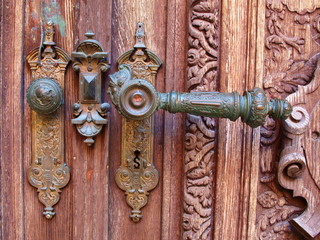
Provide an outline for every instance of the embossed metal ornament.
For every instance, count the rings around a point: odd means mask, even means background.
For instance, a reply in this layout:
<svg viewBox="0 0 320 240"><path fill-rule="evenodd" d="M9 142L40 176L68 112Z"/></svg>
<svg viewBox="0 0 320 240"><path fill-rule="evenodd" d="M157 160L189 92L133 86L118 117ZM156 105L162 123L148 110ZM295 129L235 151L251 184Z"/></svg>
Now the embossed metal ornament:
<svg viewBox="0 0 320 240"><path fill-rule="evenodd" d="M73 106L73 114L76 118L72 119L72 124L75 124L79 133L86 137L85 143L89 146L93 145L94 141L93 137L100 133L103 127L108 121L106 117L111 105L107 103L101 103L101 73L107 71L109 67L107 60L108 53L103 51L101 44L97 41L92 39L95 34L91 32L87 32L85 35L88 39L80 43L77 47L76 52L71 53L74 60L73 68L75 71L79 71L80 91L80 101Z"/></svg>
<svg viewBox="0 0 320 240"><path fill-rule="evenodd" d="M45 78L40 78L33 81L29 86L27 92L27 101L30 107L31 108L38 113L43 114L49 114L57 110L63 102L63 95L62 90L58 82L48 77L43 77Z"/></svg>
<svg viewBox="0 0 320 240"><path fill-rule="evenodd" d="M60 107L63 102L64 76L66 67L71 58L65 52L56 46L53 40L54 32L54 26L52 22L48 22L45 27L44 40L42 44L44 48L40 47L35 49L28 54L27 61L31 68L33 81L31 83L27 91L27 99L28 103L33 110L32 115L32 162L27 172L27 176L29 183L37 189L40 202L45 206L43 214L47 219L51 219L55 214L53 206L59 202L61 189L67 185L70 179L70 171L64 160L64 110Z"/></svg>
<svg viewBox="0 0 320 240"><path fill-rule="evenodd" d="M154 88L148 81L141 79L132 79L132 73L130 67L122 65L120 71L110 76L110 90L112 100L121 114L126 117L131 119L140 120L147 118L157 110L162 109L166 110L172 113L183 112L201 116L227 118L234 121L241 116L242 121L254 128L260 126L264 123L267 114L274 119L285 119L290 115L292 108L288 102L275 99L268 101L263 90L258 88L245 92L243 97L236 92L230 93L208 92L204 92L182 93L173 91L169 93L163 93L157 92ZM143 104L127 104L136 101L143 101Z"/></svg>
<svg viewBox="0 0 320 240"><path fill-rule="evenodd" d="M116 174L116 183L125 192L127 204L132 208L130 216L134 222L138 222L142 217L142 213L141 208L147 204L148 200L149 192L157 186L159 179L159 174L153 163L153 143L154 137L153 133L154 123L153 116L145 113L155 110L157 104L153 102L154 96L156 92L153 86L155 82L156 74L161 64L160 59L153 53L146 49L144 42L144 24L138 23L134 48L121 55L118 60L120 71L112 76L113 81L111 81L109 91L111 94L112 100L115 104L128 118L122 118L122 148L121 165ZM137 120L136 116L145 116L144 120ZM146 80L143 86L139 83L141 78ZM117 84L122 86L120 93Z"/></svg>

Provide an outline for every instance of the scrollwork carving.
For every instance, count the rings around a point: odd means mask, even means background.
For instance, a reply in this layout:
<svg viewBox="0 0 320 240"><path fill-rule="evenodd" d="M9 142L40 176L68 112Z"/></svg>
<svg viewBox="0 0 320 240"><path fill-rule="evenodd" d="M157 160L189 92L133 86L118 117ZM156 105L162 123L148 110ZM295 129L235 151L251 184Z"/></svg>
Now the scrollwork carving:
<svg viewBox="0 0 320 240"><path fill-rule="evenodd" d="M278 179L281 186L287 189L293 190L293 196L299 196L304 198L307 203L307 207L301 215L292 219L292 224L304 235L309 238L313 238L320 234L320 208L318 207L320 203L320 190L319 158L315 152L320 146L319 142L313 138L313 133L318 131L319 127L320 105L319 99L320 73L320 65L318 60L317 66L313 80L307 86L299 87L298 91L287 98L293 105L293 112L290 118L284 122L284 132L285 138L284 143L284 147L281 153L278 169Z"/></svg>
<svg viewBox="0 0 320 240"><path fill-rule="evenodd" d="M214 175L213 169L215 164L213 160L215 140L215 120L208 117L201 117L187 114L187 119L185 141L185 173L184 188L183 239L211 239L212 233L212 226ZM192 1L189 12L189 35L188 39L189 45L188 55L187 90L191 92L204 92L208 91L212 92L216 90L218 70L219 16L219 3L205 0Z"/></svg>

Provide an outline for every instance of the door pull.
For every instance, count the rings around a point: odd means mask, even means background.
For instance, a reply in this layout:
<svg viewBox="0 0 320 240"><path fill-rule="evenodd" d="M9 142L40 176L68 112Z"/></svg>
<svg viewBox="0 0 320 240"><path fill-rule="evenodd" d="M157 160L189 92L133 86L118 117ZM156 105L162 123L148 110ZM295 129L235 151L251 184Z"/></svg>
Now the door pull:
<svg viewBox="0 0 320 240"><path fill-rule="evenodd" d="M64 78L65 71L70 58L63 50L55 46L53 39L54 35L54 26L52 22L48 22L45 27L43 41L40 47L31 51L26 58L31 68L33 80L26 91L27 102L32 110L32 162L27 171L27 176L29 183L37 189L40 202L45 205L43 214L47 219L51 219L55 214L53 206L59 202L61 189L67 185L70 179L70 171L64 161L64 110L60 107L63 102Z"/></svg>
<svg viewBox="0 0 320 240"><path fill-rule="evenodd" d="M106 118L107 114L110 109L110 105L107 103L101 103L101 78L102 72L105 72L110 68L107 59L108 53L103 51L101 44L96 40L92 39L95 34L91 32L87 32L85 35L88 39L81 42L77 47L75 52L72 52L73 62L73 70L79 72L80 96L80 102L73 104L73 114L75 118L72 120L72 124L75 124L78 132L87 138L83 141L89 146L93 146L94 141L93 137L99 134L102 129L104 124L107 124L108 120Z"/></svg>
<svg viewBox="0 0 320 240"><path fill-rule="evenodd" d="M125 191L126 198L127 202L133 209L130 216L133 221L137 222L142 218L141 209L147 203L149 192L156 187L159 179L159 175L153 164L153 114L156 110L163 109L172 113L183 112L201 116L227 118L234 121L241 116L242 121L254 128L262 125L267 115L274 119L286 119L291 114L292 108L288 102L275 99L268 101L263 90L258 88L245 92L242 97L236 92L231 93L205 92L181 93L173 91L169 93L161 93L156 91L155 86L155 78L157 71L161 65L161 61L158 56L147 49L144 43L144 24L138 23L136 35L136 43L133 48L122 55L118 58L119 71L111 75L108 90L114 105L123 117L122 122L122 150L121 165L116 174L116 182L121 189Z"/></svg>

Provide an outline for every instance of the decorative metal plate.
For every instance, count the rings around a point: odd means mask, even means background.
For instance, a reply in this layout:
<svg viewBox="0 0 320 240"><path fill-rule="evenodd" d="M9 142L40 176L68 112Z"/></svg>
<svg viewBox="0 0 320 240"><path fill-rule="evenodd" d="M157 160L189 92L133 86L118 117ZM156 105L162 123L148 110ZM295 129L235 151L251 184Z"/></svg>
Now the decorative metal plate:
<svg viewBox="0 0 320 240"><path fill-rule="evenodd" d="M41 47L35 49L28 54L27 61L31 68L33 81L30 85L27 95L30 107L36 111L32 111L32 163L27 172L27 177L30 184L37 188L39 200L45 205L43 214L47 219L51 219L55 214L53 206L59 201L61 189L67 185L70 179L70 171L64 161L64 110L58 107L63 103L62 92L64 88L64 76L66 68L70 58L64 51L57 47L53 41L54 29L53 23L49 22L46 26L43 45L44 47L43 52Z"/></svg>
<svg viewBox="0 0 320 240"><path fill-rule="evenodd" d="M153 144L154 138L153 134L154 122L153 116L143 120L133 120L122 117L122 148L121 165L116 174L116 181L118 186L125 191L126 199L127 203L132 209L130 217L134 222L138 222L142 218L141 209L147 204L149 192L157 186L159 179L159 174L153 163ZM155 83L156 74L162 63L158 56L146 49L144 42L144 27L143 23L138 23L136 35L136 43L133 49L129 50L119 57L118 62L119 66L126 64L131 70L133 81L136 79L144 79L153 84ZM141 96L133 96L138 101L129 104L140 104L139 100Z"/></svg>
<svg viewBox="0 0 320 240"><path fill-rule="evenodd" d="M87 138L83 141L89 146L93 146L94 141L93 137L100 133L104 124L107 124L108 120L105 118L110 108L108 103L101 103L101 72L106 72L109 68L107 60L108 53L103 51L101 44L97 40L92 39L95 34L91 32L87 32L85 35L88 39L81 42L77 47L76 52L71 53L74 60L73 69L80 72L79 76L80 88L80 102L74 104L73 109L74 119L72 119L72 124L75 124L79 133Z"/></svg>

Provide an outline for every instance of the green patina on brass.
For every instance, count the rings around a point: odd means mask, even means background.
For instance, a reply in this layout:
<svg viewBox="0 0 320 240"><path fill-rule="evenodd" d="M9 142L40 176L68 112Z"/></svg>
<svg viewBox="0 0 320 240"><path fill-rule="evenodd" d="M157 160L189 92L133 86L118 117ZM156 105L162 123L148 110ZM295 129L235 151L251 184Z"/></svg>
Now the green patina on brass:
<svg viewBox="0 0 320 240"><path fill-rule="evenodd" d="M142 79L133 79L131 68L124 64L119 66L119 71L110 76L109 89L112 101L120 113L125 117L136 120L141 120L146 118L153 114L156 110L163 109L172 113L181 112L189 113L195 115L211 117L227 118L233 121L241 117L242 121L254 128L263 125L267 115L274 119L285 119L292 113L292 107L286 100L272 99L269 102L263 90L258 87L246 92L241 96L236 92L229 93L209 92L202 92L182 93L173 91L169 93L163 93L157 92L151 83Z"/></svg>

